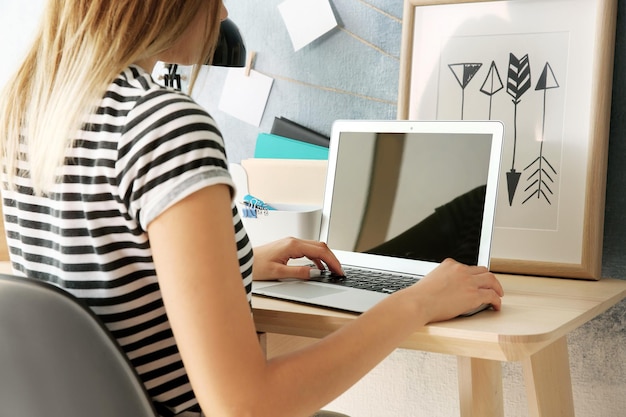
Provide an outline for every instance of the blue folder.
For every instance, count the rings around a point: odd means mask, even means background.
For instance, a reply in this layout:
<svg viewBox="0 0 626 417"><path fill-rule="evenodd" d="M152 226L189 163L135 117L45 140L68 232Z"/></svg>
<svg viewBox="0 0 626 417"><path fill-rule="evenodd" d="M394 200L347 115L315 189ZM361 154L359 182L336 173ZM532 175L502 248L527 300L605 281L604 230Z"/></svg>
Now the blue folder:
<svg viewBox="0 0 626 417"><path fill-rule="evenodd" d="M329 148L313 144L272 134L262 133L257 136L254 158L296 159L327 160Z"/></svg>

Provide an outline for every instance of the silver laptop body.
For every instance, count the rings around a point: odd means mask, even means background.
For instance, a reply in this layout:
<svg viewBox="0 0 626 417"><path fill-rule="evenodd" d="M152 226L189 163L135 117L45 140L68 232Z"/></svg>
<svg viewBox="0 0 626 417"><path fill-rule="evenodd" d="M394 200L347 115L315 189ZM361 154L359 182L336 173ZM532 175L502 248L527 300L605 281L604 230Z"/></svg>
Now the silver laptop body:
<svg viewBox="0 0 626 417"><path fill-rule="evenodd" d="M406 277L414 281L433 270L443 259L451 257L468 264L489 266L504 129L503 123L496 121L411 121L389 120L338 120L332 126L320 237L334 252L344 267L349 279L354 268L392 275L392 279ZM253 282L253 294L283 299L352 312L364 312L396 289L382 284L377 290L347 287L341 278L323 277L318 281Z"/></svg>

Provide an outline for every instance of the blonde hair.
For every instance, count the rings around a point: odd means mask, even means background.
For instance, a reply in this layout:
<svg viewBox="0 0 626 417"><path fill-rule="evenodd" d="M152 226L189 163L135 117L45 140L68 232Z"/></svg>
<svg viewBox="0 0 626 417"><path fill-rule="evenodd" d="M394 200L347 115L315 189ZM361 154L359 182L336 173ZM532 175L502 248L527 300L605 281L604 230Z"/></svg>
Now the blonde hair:
<svg viewBox="0 0 626 417"><path fill-rule="evenodd" d="M207 8L206 43L201 61L196 64L192 74L191 86L197 77L200 66L212 56L219 32L221 0L50 0L34 42L24 61L13 78L9 80L0 99L0 155L6 179L5 187L15 187L15 177L27 172L33 181L35 194L47 193L58 179L58 169L63 163L67 149L72 146L76 134L96 107L111 82L129 65L140 60L152 58L169 49L188 27L203 6Z"/></svg>

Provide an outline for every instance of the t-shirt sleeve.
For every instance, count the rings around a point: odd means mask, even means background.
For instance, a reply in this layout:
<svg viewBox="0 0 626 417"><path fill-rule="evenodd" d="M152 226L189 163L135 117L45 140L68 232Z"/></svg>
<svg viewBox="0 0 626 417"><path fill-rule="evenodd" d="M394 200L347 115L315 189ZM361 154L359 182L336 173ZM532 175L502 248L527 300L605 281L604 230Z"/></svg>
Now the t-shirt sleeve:
<svg viewBox="0 0 626 417"><path fill-rule="evenodd" d="M185 95L167 90L161 90L152 93L141 99L129 114L118 149L119 154L117 169L120 195L129 211L129 215L133 216L145 231L152 220L172 205L204 187L219 184L227 184L231 189L231 195L234 195L234 183L229 173L223 139L212 118L198 105Z"/></svg>

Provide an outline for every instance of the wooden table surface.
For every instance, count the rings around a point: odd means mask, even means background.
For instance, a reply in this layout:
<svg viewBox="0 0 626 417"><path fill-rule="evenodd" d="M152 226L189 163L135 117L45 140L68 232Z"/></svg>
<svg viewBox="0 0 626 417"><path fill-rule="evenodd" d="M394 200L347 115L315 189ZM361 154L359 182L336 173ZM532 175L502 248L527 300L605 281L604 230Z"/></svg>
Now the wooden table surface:
<svg viewBox="0 0 626 417"><path fill-rule="evenodd" d="M472 316L429 325L414 333L401 347L426 351L502 361L516 361L524 359L600 314L626 297L626 281L610 279L595 281L510 275L498 275L505 292L502 309L498 312L490 310ZM337 329L358 315L255 296L253 300L254 316L258 331L262 332L319 338Z"/></svg>

